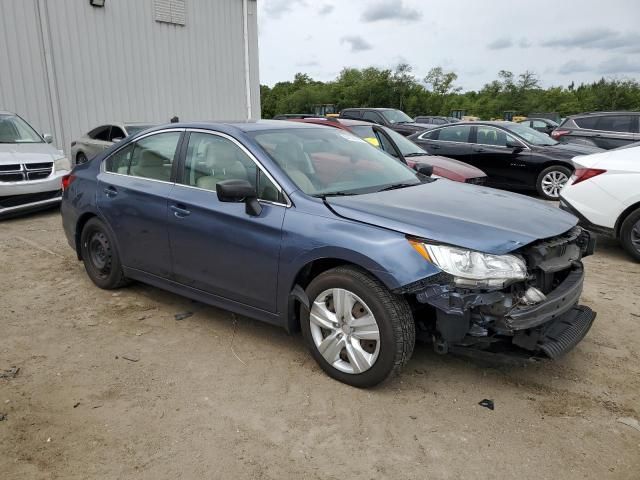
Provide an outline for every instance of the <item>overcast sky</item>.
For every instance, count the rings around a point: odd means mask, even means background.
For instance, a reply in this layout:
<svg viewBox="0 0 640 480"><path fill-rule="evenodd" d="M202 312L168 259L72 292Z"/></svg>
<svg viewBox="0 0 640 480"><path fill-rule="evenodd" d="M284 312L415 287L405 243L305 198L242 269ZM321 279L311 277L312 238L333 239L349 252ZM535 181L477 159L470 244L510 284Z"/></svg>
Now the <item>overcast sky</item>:
<svg viewBox="0 0 640 480"><path fill-rule="evenodd" d="M478 88L497 77L497 72L502 69L519 73L528 69L536 72L545 86L592 81L601 77L640 78L640 0L563 0L557 1L469 0L258 0L259 14L260 82L271 86L278 81L291 80L296 72L304 72L319 80L332 80L344 66L361 67L372 66L391 68L400 62L412 64L416 78L421 79L432 66L441 66L458 74L458 85L466 90Z"/></svg>

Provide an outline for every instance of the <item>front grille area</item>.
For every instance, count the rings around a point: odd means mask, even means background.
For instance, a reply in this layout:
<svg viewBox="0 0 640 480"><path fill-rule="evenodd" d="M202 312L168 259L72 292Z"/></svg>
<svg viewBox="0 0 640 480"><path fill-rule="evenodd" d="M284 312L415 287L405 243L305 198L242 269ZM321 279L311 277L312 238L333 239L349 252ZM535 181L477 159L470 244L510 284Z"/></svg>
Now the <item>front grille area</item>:
<svg viewBox="0 0 640 480"><path fill-rule="evenodd" d="M53 162L40 162L42 163L26 164L20 164L0 165L0 182L14 182L40 180L47 178L53 173Z"/></svg>
<svg viewBox="0 0 640 480"><path fill-rule="evenodd" d="M536 242L526 247L519 252L525 257L530 271L535 277L534 285L546 294L553 290L567 277L574 263L580 260L584 251L585 233L581 227L575 227L561 235Z"/></svg>
<svg viewBox="0 0 640 480"><path fill-rule="evenodd" d="M62 192L61 190L55 190L57 191L44 192L29 194L15 195L0 197L0 209L18 206L56 198L61 196Z"/></svg>

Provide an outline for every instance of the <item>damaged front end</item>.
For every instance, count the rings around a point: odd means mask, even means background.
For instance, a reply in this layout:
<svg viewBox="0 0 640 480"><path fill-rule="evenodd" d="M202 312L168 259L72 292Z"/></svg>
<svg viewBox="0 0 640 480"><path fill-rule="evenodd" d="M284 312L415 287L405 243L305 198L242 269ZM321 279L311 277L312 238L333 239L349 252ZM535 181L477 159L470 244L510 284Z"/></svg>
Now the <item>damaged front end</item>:
<svg viewBox="0 0 640 480"><path fill-rule="evenodd" d="M455 352L469 354L518 354L524 357L540 357L557 358L574 347L588 332L596 315L590 308L578 305L583 286L584 272L581 259L593 253L594 241L586 230L576 227L563 234L528 245L509 254L525 263L526 270L517 281L513 280L503 287L475 288L461 285L459 279L445 272L405 287L400 292L413 298L416 312L416 321L420 334L433 340L435 350L439 353Z"/></svg>

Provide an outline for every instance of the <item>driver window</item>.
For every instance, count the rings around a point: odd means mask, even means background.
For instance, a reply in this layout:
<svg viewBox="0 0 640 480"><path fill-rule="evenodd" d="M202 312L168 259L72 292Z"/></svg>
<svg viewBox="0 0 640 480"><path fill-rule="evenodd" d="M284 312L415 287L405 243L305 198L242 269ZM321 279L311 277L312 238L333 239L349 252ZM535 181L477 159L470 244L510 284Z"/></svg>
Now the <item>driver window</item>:
<svg viewBox="0 0 640 480"><path fill-rule="evenodd" d="M495 146L506 147L508 141L516 142L516 140L505 132L499 129L491 127L482 126L478 126L477 133L477 143L479 144Z"/></svg>
<svg viewBox="0 0 640 480"><path fill-rule="evenodd" d="M259 199L283 203L283 199L277 188L265 174L259 170L255 162L239 147L233 141L221 136L203 133L194 132L190 134L182 180L183 184L207 190L216 191L216 184L221 181L228 180L246 180L257 189Z"/></svg>
<svg viewBox="0 0 640 480"><path fill-rule="evenodd" d="M398 153L392 144L386 136L386 135L376 129L375 133L380 145L382 150L396 158L398 157Z"/></svg>
<svg viewBox="0 0 640 480"><path fill-rule="evenodd" d="M374 112L365 112L363 116L363 120L373 122L379 124L381 123L381 120L380 115Z"/></svg>

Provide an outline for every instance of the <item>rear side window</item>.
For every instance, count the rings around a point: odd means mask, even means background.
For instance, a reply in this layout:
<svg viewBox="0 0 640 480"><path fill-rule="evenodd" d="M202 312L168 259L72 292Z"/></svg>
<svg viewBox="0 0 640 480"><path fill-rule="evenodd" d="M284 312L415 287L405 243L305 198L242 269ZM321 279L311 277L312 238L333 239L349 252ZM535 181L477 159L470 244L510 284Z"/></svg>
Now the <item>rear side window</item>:
<svg viewBox="0 0 640 480"><path fill-rule="evenodd" d="M439 140L444 141L449 141L463 143L468 143L470 137L471 127L467 125L462 125L458 126L454 126L440 129Z"/></svg>
<svg viewBox="0 0 640 480"><path fill-rule="evenodd" d="M164 181L170 181L172 167L177 147L181 134L180 132L167 132L146 137L136 142L132 156L129 171L129 175L145 178Z"/></svg>
<svg viewBox="0 0 640 480"><path fill-rule="evenodd" d="M90 132L89 132L88 136L93 139L103 141L111 141L109 136L111 127L109 124L105 126L101 126L96 128Z"/></svg>
<svg viewBox="0 0 640 480"><path fill-rule="evenodd" d="M597 130L617 132L628 133L632 132L633 118L631 115L613 115L609 116L603 116L599 117L596 126Z"/></svg>
<svg viewBox="0 0 640 480"><path fill-rule="evenodd" d="M112 126L109 138L110 141L114 141L116 139L124 139L126 136L123 130L116 126Z"/></svg>
<svg viewBox="0 0 640 480"><path fill-rule="evenodd" d="M594 117L592 116L590 117L586 117L578 118L574 119L574 121L580 128L587 129L594 129L596 128L596 124L598 120L598 117Z"/></svg>

